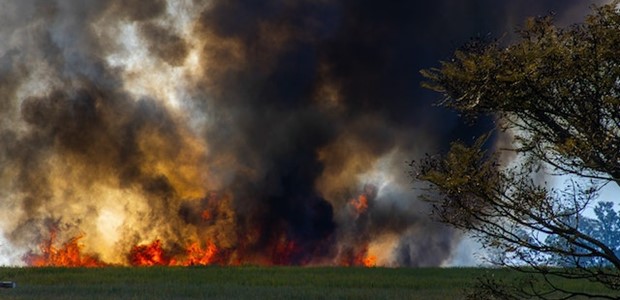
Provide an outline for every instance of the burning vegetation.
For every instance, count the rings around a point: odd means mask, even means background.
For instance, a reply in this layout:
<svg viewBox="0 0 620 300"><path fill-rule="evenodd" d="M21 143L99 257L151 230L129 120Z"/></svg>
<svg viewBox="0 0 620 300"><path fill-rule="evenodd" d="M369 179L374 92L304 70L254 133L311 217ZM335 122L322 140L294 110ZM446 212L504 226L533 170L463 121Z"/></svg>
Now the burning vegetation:
<svg viewBox="0 0 620 300"><path fill-rule="evenodd" d="M470 137L478 128L461 129L454 115L419 108L429 104L417 87L420 53L437 53L441 51L413 51L428 41L416 31L422 28L448 28L436 20L459 18L461 9L441 11L451 16L437 19L426 10L442 10L448 1L435 1L421 9L416 1L397 1L387 6L379 1L261 1L259 5L247 1L191 0L169 1L72 0L54 1L25 0L6 3L0 11L0 144L0 263L37 266L166 265L242 265L438 266L449 262L461 233L428 219L429 207L418 199L405 172L407 161L459 135ZM462 37L472 36L470 31L462 31Z"/></svg>
<svg viewBox="0 0 620 300"><path fill-rule="evenodd" d="M80 239L84 236L80 235L72 238L58 246L56 245L57 229L51 230L49 239L39 245L40 254L36 254L30 253L24 257L24 261L30 266L43 267L50 266L73 267L98 267L106 265L97 258L98 257L83 254L82 251L83 245L80 244Z"/></svg>
<svg viewBox="0 0 620 300"><path fill-rule="evenodd" d="M0 48L0 92L8 100L1 105L0 138L0 197L3 201L2 232L13 252L22 252L21 260L9 263L37 266L93 266L116 265L140 266L239 265L340 265L353 266L402 265L400 246L414 244L410 229L420 224L424 209L416 205L404 174L395 179L394 169L401 175L410 145L401 142L403 132L387 124L384 117L357 110L347 86L338 82L337 53L329 50L329 40L344 34L335 29L326 36L321 24L341 8L328 3L300 1L290 5L267 3L267 8L228 1L152 1L147 4L109 0L92 5L75 0L41 5L28 2L11 6L21 14L29 14L37 23L10 20L10 45L20 52ZM246 21L230 24L236 15L246 15ZM318 57L306 49L326 49ZM441 228L450 240L456 233ZM406 260L425 264L422 257ZM442 259L449 258L449 248Z"/></svg>
<svg viewBox="0 0 620 300"><path fill-rule="evenodd" d="M264 265L306 265L316 263L314 253L309 253L296 242L284 234L275 239L259 253L255 253L253 239L262 237L263 233L257 233L254 238L244 238L239 240L231 247L222 247L209 240L198 242L189 242L183 245L176 243L165 243L158 238L150 242L136 244L129 249L125 260L121 261L120 265L140 266L176 266L219 265L237 265L250 263ZM84 233L68 238L66 242L58 241L59 226L51 226L49 237L39 245L38 251L34 250L24 255L23 260L28 266L85 267L98 267L119 264L101 261L96 254L91 255L84 251L84 245L79 241L84 237ZM368 241L356 245L349 245L344 253L339 253L336 261L331 262L325 261L320 263L334 263L344 266L362 266L371 267L377 265L377 256L368 254ZM354 214L354 221L367 214L368 202L368 196L365 192L349 202ZM199 225L208 229L212 224L213 214L220 215L216 208L212 207L201 211ZM359 199L363 199L366 209L360 210L358 203ZM374 188L366 186L366 191Z"/></svg>

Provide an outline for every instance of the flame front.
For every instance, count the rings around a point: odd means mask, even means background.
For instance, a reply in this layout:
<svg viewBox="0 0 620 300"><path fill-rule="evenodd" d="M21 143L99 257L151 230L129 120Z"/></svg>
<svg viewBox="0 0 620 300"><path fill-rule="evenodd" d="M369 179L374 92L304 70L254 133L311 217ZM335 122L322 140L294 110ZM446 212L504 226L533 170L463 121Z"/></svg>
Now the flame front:
<svg viewBox="0 0 620 300"><path fill-rule="evenodd" d="M253 234L248 235L235 241L235 245L224 248L209 240L202 242L191 242L182 247L177 243L167 243L158 238L146 243L139 243L131 247L126 255L126 260L120 264L140 267L157 266L235 265L248 263L264 265L295 265L324 264L324 261L315 261L299 243L284 234L280 234L274 239L268 242L271 244L258 254L250 249L256 246L255 238L260 240L265 233L258 231ZM23 257L24 261L27 265L39 267L47 266L64 267L98 267L119 264L105 262L98 259L96 254L84 253L84 245L79 242L86 236L82 233L70 238L59 246L58 236L61 231L54 226L49 232L49 237L38 246L39 253L31 252ZM339 258L339 265L348 266L362 266L371 267L377 265L377 257L368 253L368 244L365 240L359 245L353 245L343 257ZM222 212L217 212L222 207L211 205L210 209L201 210L198 223L207 230L215 225L214 215L221 216ZM348 204L356 209L355 220L366 214L366 210L357 210L357 203L351 202ZM363 192L357 199L368 201L367 194ZM217 198L210 198L212 202Z"/></svg>
<svg viewBox="0 0 620 300"><path fill-rule="evenodd" d="M165 254L160 240L156 240L151 243L142 245L137 245L133 247L129 254L129 260L131 265L136 266L164 266L171 265L172 260Z"/></svg>
<svg viewBox="0 0 620 300"><path fill-rule="evenodd" d="M190 244L187 248L187 257L185 262L180 264L185 266L202 265L209 265L217 263L217 257L219 253L219 250L216 245L210 242L207 242L205 247L203 250L199 244L197 242Z"/></svg>
<svg viewBox="0 0 620 300"><path fill-rule="evenodd" d="M50 266L59 267L97 267L106 265L93 256L82 254L82 251L83 246L79 243L83 236L79 235L70 239L59 247L55 245L56 242L57 230L53 228L50 233L50 238L38 246L42 254L28 254L23 258L29 266L44 267Z"/></svg>

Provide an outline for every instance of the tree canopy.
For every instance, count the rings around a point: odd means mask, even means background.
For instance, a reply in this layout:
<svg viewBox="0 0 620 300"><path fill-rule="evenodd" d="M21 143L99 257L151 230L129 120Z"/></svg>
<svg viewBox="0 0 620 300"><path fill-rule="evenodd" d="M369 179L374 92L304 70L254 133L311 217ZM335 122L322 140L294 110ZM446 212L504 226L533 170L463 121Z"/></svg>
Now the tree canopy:
<svg viewBox="0 0 620 300"><path fill-rule="evenodd" d="M573 220L579 220L579 224L574 224L579 231L600 241L610 248L618 257L620 254L620 216L617 211L613 209L613 202L605 201L598 202L594 209L594 218L582 214ZM604 260L599 257L583 256L585 257L577 256L568 257L560 255L555 255L551 257L554 265L565 267L572 267L578 264L587 267L612 267L609 261ZM545 242L550 245L558 247L563 247L565 251L573 251L582 254L587 253L588 249L576 248L565 240L555 235L549 235ZM594 245L589 246L594 247Z"/></svg>
<svg viewBox="0 0 620 300"><path fill-rule="evenodd" d="M508 46L502 41L473 40L455 52L452 58L441 63L440 67L421 71L428 80L423 85L442 94L441 105L454 109L472 120L481 116L492 116L497 122L497 131L480 137L471 145L455 141L446 154L429 156L412 164L410 174L414 179L430 183L424 199L434 204L434 213L440 220L474 234L484 246L500 254L493 257L493 263L513 268L539 276L524 288L502 287L488 280L484 284L491 298L526 297L561 299L583 295L615 299L611 294L592 294L555 285L553 277L560 277L595 281L612 291L620 290L620 256L607 238L588 230L588 219L582 213L597 200L599 188L608 184L620 185L620 14L617 0L609 4L595 8L583 23L564 28L555 27L552 16L529 19L518 32L520 39ZM510 147L487 147L496 135L510 136L512 142ZM545 182L550 175L568 175L570 179L563 188ZM612 213L600 205L602 221ZM567 263L572 263L570 268L553 268Z"/></svg>

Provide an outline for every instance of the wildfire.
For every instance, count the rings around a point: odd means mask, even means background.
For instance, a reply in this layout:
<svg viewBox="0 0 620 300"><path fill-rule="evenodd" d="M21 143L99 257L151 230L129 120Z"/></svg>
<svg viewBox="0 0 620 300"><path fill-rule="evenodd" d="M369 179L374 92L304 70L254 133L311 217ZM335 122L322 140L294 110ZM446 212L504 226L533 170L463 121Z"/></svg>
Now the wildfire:
<svg viewBox="0 0 620 300"><path fill-rule="evenodd" d="M200 228L203 239L196 237L188 237L189 242L183 247L180 242L157 239L130 247L128 252L122 255L119 263L134 266L158 266L231 265L238 265L247 263L265 265L308 265L313 263L311 252L317 250L306 248L303 242L290 236L284 231L273 235L273 238L266 238L265 233L260 227L256 227L232 239L220 239L215 230L225 230L231 217L225 202L213 194L199 205L194 214L183 210L185 218ZM96 257L82 253L83 246L80 242L84 234L77 235L58 246L59 230L56 228L50 231L50 237L39 245L40 254L30 253L24 257L24 262L30 266L98 267L108 265ZM343 266L361 266L372 267L377 265L377 256L370 254L368 250L369 239L363 237L356 237L345 245L333 262ZM348 202L349 207L355 212L353 220L358 228L363 228L367 222L366 218L358 218L368 213L369 205L374 200L375 190L372 186L366 185L362 193ZM264 237L264 243L259 248L255 248ZM186 210L193 209L188 204Z"/></svg>
<svg viewBox="0 0 620 300"><path fill-rule="evenodd" d="M222 251L215 243L206 242L203 248L199 242L194 242L187 245L184 256L180 254L176 256L164 248L161 240L157 239L150 243L137 245L132 248L128 255L128 263L133 266L188 266L222 264L232 265L242 263L242 261L231 260L234 256ZM107 265L95 257L81 253L83 246L78 242L85 236L79 235L70 239L60 247L56 247L57 231L53 230L50 234L50 238L42 243L39 247L42 254L29 254L24 257L24 261L30 266L41 267L47 266L62 267L99 267ZM262 261L268 265L285 265L293 263L304 265L309 261L296 261L296 256L303 252L296 242L281 237L273 247L270 261ZM377 263L377 256L368 254L368 247L364 246L356 251L350 250L349 254L341 259L340 266L357 266L374 267Z"/></svg>
<svg viewBox="0 0 620 300"><path fill-rule="evenodd" d="M129 255L129 259L132 266L145 266L166 265L170 265L171 261L164 253L161 241L158 239L153 242L149 244L143 245L138 245L133 247Z"/></svg>
<svg viewBox="0 0 620 300"><path fill-rule="evenodd" d="M220 251L214 243L207 242L204 250L197 241L188 245L186 249L186 257L180 260L176 258L163 248L161 240L158 239L149 244L139 245L133 247L129 255L129 259L132 266L181 266L204 265L211 265L215 263L220 253Z"/></svg>
<svg viewBox="0 0 620 300"><path fill-rule="evenodd" d="M42 254L39 255L31 253L24 258L28 265L40 267L48 266L61 267L96 267L106 265L93 256L87 255L81 253L83 245L79 243L79 240L83 238L83 235L79 235L70 239L59 248L54 245L57 237L57 229L52 229L50 233L50 238L46 241L40 244L39 248Z"/></svg>
<svg viewBox="0 0 620 300"><path fill-rule="evenodd" d="M187 260L181 264L185 266L196 265L210 265L214 263L220 251L214 243L208 242L204 250L200 247L199 243L196 242L191 244L187 248Z"/></svg>
<svg viewBox="0 0 620 300"><path fill-rule="evenodd" d="M283 265L290 264L293 260L294 256L299 250L297 244L293 241L289 241L283 238L282 237L276 245L273 251L272 260L275 265Z"/></svg>
<svg viewBox="0 0 620 300"><path fill-rule="evenodd" d="M353 260L351 263L352 266L359 266L372 267L376 265L376 260L377 260L376 256L372 255L369 255L367 246L365 246L354 255Z"/></svg>
<svg viewBox="0 0 620 300"><path fill-rule="evenodd" d="M374 255L367 255L362 261L363 265L366 267L375 267L377 262L377 257Z"/></svg>
<svg viewBox="0 0 620 300"><path fill-rule="evenodd" d="M376 266L377 262L377 256L369 253L368 249L368 245L364 245L357 249L347 249L342 255L340 261L340 266L357 266L372 267Z"/></svg>

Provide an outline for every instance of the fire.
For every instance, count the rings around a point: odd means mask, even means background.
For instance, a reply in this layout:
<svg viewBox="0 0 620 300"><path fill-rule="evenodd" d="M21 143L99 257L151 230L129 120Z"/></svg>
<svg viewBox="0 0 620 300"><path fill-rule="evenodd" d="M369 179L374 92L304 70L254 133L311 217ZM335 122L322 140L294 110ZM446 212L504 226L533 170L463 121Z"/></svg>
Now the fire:
<svg viewBox="0 0 620 300"><path fill-rule="evenodd" d="M369 202L376 197L377 189L374 185L370 184L366 184L364 187L363 192L356 198L351 199L349 202L350 205L358 216L363 214L367 212L369 208Z"/></svg>
<svg viewBox="0 0 620 300"><path fill-rule="evenodd" d="M38 14L18 1L3 1L2 10L15 12L20 22L10 22L0 34L12 47L1 47L2 79L0 170L0 253L9 252L0 262L38 266L87 266L110 265L143 266L220 265L339 265L345 255L349 265L374 265L377 259L360 249L387 234L402 237L402 251L376 250L379 264L412 262L425 244L409 242L421 235L442 233L437 239L419 238L434 243L431 247L451 247L458 233L422 219L426 208L401 177L403 162L432 146L432 142L415 134L414 122L399 123L401 103L382 105L382 98L402 99L383 92L383 81L371 85L361 104L353 100L374 75L354 74L355 68L342 68L340 47L331 40L341 32L337 23L349 24L349 5L334 5L328 1L289 1L272 13L246 5L231 5L226 1L156 1L145 11L138 1L104 1L74 9L68 3ZM241 16L257 26L235 26L228 16ZM52 221L69 232L40 233ZM369 51L385 52L373 44ZM354 39L341 45L358 45Z"/></svg>
<svg viewBox="0 0 620 300"><path fill-rule="evenodd" d="M373 267L376 266L377 261L377 257L374 255L369 254L368 247L367 245L364 245L354 256L350 265L355 266Z"/></svg>
<svg viewBox="0 0 620 300"><path fill-rule="evenodd" d="M133 247L129 254L129 258L131 265L136 266L145 266L166 265L170 265L171 261L168 256L164 254L161 241L158 239L153 242L149 244L143 245L138 245Z"/></svg>
<svg viewBox="0 0 620 300"><path fill-rule="evenodd" d="M285 238L281 238L275 246L273 250L272 256L272 260L273 264L278 265L285 265L293 263L295 254L298 254L299 249L296 243L293 241L286 240Z"/></svg>
<svg viewBox="0 0 620 300"><path fill-rule="evenodd" d="M201 215L201 218L206 221L208 221L212 219L213 218L212 214L210 210L204 210Z"/></svg>
<svg viewBox="0 0 620 300"><path fill-rule="evenodd" d="M362 261L363 265L366 267L375 267L377 263L377 256L373 255L367 255Z"/></svg>
<svg viewBox="0 0 620 300"><path fill-rule="evenodd" d="M243 232L226 231L234 227L234 215L230 210L228 198L212 193L207 197L181 207L180 213L186 222L198 228L197 234L186 237L187 244L180 240L169 240L157 239L134 245L128 245L128 251L120 254L116 263L134 266L164 266L227 265L255 264L262 265L299 265L324 264L326 260L314 260L313 254L326 249L308 247L304 241L288 234L286 230L270 234L260 227L248 228ZM83 246L80 242L85 235L84 233L69 239L60 246L58 229L50 230L50 237L39 245L40 254L30 254L24 257L24 262L30 266L68 266L72 267L85 266L92 267L110 265L103 262L97 257L81 253ZM346 243L342 244L337 256L332 257L332 263L344 266L359 266L372 267L377 265L377 256L369 253L369 238L363 235L354 237ZM369 219L365 217L375 198L376 190L368 184L357 197L350 200L346 206L355 213L349 215L351 222L355 222L355 226L363 231Z"/></svg>
<svg viewBox="0 0 620 300"><path fill-rule="evenodd" d="M213 243L207 242L205 249L203 250L199 244L196 242L191 244L187 248L187 260L181 264L186 266L195 265L210 265L214 263L220 251L217 246Z"/></svg>
<svg viewBox="0 0 620 300"><path fill-rule="evenodd" d="M215 263L220 253L219 249L213 242L207 242L204 250L200 245L200 243L196 242L189 244L186 249L186 257L183 259L178 259L176 258L163 248L161 240L157 239L149 244L138 245L133 247L129 255L129 259L132 266L181 266L204 265L211 265Z"/></svg>
<svg viewBox="0 0 620 300"><path fill-rule="evenodd" d="M361 245L355 248L348 248L344 249L340 254L340 260L339 264L342 266L353 266L372 267L376 267L378 259L377 256L369 253L368 243L362 243Z"/></svg>
<svg viewBox="0 0 620 300"><path fill-rule="evenodd" d="M93 256L81 254L83 245L78 242L83 238L82 234L79 235L70 239L59 248L54 245L57 237L57 229L52 229L50 233L50 239L40 244L39 248L42 254L28 254L24 259L28 264L28 265L40 267L46 266L63 267L96 267L106 265Z"/></svg>
<svg viewBox="0 0 620 300"><path fill-rule="evenodd" d="M350 200L350 204L355 210L358 215L362 214L366 212L368 208L368 199L366 194L362 194L355 198Z"/></svg>
<svg viewBox="0 0 620 300"><path fill-rule="evenodd" d="M233 265L244 263L238 256L238 251L234 256L229 252L222 251L215 243L209 241L205 243L203 248L199 242L194 242L187 245L184 256L180 254L176 256L164 248L161 240L157 239L150 243L133 246L128 255L128 261L131 266L187 266L220 264ZM50 232L50 238L39 246L42 255L30 254L24 257L24 261L30 266L41 267L47 266L62 267L99 267L107 265L95 257L81 253L83 246L78 242L85 236L82 234L72 238L59 247L54 246L57 238L57 230ZM283 236L273 246L270 259L261 260L264 265L288 265L292 264L307 265L310 261L298 259L303 250L295 241L289 240ZM349 249L339 262L341 266L357 266L374 267L377 263L377 256L369 254L367 245L355 250Z"/></svg>

